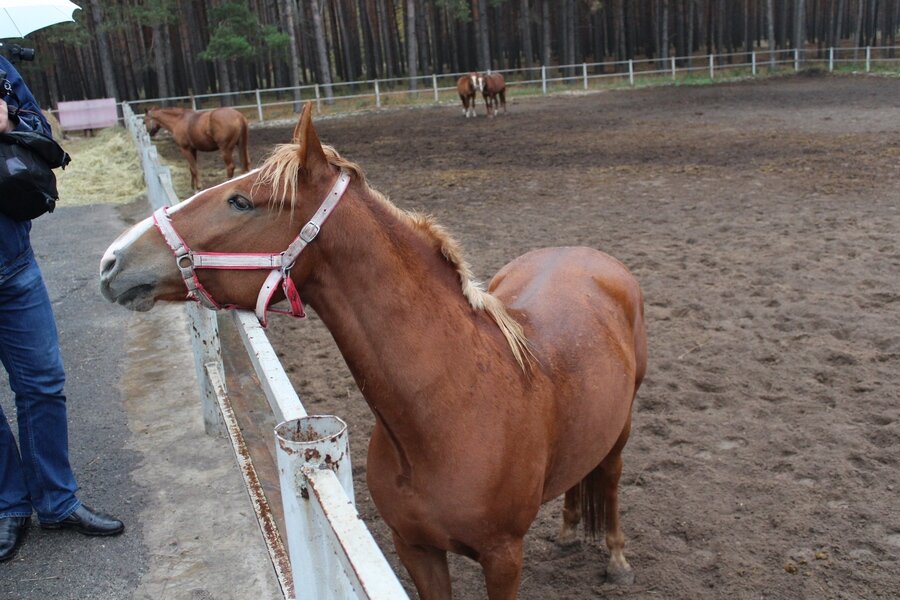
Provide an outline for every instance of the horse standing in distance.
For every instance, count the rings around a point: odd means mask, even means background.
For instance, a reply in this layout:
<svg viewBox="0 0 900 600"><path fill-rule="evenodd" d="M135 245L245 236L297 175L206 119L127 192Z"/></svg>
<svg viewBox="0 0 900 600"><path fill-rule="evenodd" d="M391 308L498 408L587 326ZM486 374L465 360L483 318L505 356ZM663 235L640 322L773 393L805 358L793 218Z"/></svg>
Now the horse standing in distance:
<svg viewBox="0 0 900 600"><path fill-rule="evenodd" d="M486 106L488 116L493 116L497 114L498 107L502 104L503 112L506 113L506 103L505 96L506 88L505 79L501 73L489 73L483 76L483 84L481 90Z"/></svg>
<svg viewBox="0 0 900 600"><path fill-rule="evenodd" d="M618 492L623 450L630 433L633 400L646 371L647 351L642 294L636 280L621 262L593 248L557 247L531 251L501 268L486 289L476 282L457 242L430 217L401 210L369 186L360 167L321 143L311 121L312 103L308 103L290 143L278 146L260 169L200 193L170 209L162 208L118 238L105 253L99 270L102 295L133 310L148 310L158 301L202 300L206 306L254 307L263 322L269 302L288 298L295 316L303 315L301 297L314 309L333 336L376 420L368 451L367 481L374 503L392 531L396 550L424 600L451 599L447 552L459 553L481 563L490 600L513 600L520 584L525 535L543 503L565 495L560 541L571 541L582 518L590 536L605 530L610 555L606 578L620 584L634 580L624 554L625 538L619 520Z"/></svg>
<svg viewBox="0 0 900 600"><path fill-rule="evenodd" d="M479 74L472 72L459 78L457 82L457 90L463 105L463 112L466 118L477 116L475 108L477 93L482 90L484 84L484 80Z"/></svg>
<svg viewBox="0 0 900 600"><path fill-rule="evenodd" d="M227 175L230 180L234 176L235 165L232 156L234 147L240 143L240 156L244 172L250 171L250 161L248 151L249 126L246 119L241 112L233 108L220 108L208 111L197 111L179 108L153 108L146 110L145 123L151 137L155 135L161 127L171 131L174 140L187 160L190 168L192 189L197 190L201 189L197 165L197 151L210 152L220 150L227 169Z"/></svg>

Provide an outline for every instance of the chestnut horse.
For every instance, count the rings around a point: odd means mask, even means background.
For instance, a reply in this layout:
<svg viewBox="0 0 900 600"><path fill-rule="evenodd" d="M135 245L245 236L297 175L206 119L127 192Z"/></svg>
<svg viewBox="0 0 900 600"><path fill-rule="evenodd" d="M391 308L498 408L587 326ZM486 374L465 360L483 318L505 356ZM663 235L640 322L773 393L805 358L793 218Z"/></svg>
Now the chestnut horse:
<svg viewBox="0 0 900 600"><path fill-rule="evenodd" d="M107 299L135 310L149 310L156 301L185 301L185 282L219 305L267 308L271 279L290 278L285 290L299 306L301 294L330 330L376 420L368 451L367 482L373 499L422 598L445 599L452 597L446 552L460 553L481 563L491 600L515 598L519 584L525 535L543 503L565 494L561 539L570 542L583 516L587 532L594 535L605 529L610 556L606 577L623 584L633 579L623 551L625 538L619 523L618 484L622 466L621 453L630 433L633 399L645 373L647 349L641 292L635 279L619 261L597 250L581 247L547 248L526 253L501 269L485 289L474 279L457 243L431 217L402 211L369 186L360 168L320 142L311 120L312 105L307 103L291 143L278 146L260 169L205 191L134 226L111 245L101 261L101 292ZM210 258L244 267L202 269ZM249 271L249 262L262 257L268 266Z"/></svg>
<svg viewBox="0 0 900 600"><path fill-rule="evenodd" d="M477 116L475 109L477 92L481 90L483 85L483 80L479 74L473 72L462 76L457 81L457 90L463 105L463 112L466 118Z"/></svg>
<svg viewBox="0 0 900 600"><path fill-rule="evenodd" d="M197 111L179 108L153 108L145 112L145 124L151 136L155 135L161 127L170 131L175 142L190 165L192 189L200 190L200 180L197 167L197 151L209 152L220 150L227 169L227 175L229 179L233 177L235 168L232 153L236 145L240 144L240 156L244 172L250 171L250 163L248 148L248 123L243 114L234 108L220 108L207 111Z"/></svg>
<svg viewBox="0 0 900 600"><path fill-rule="evenodd" d="M482 94L485 102L488 116L493 116L497 114L498 107L502 104L503 112L506 113L506 103L505 96L506 88L505 79L501 73L489 73L483 76Z"/></svg>

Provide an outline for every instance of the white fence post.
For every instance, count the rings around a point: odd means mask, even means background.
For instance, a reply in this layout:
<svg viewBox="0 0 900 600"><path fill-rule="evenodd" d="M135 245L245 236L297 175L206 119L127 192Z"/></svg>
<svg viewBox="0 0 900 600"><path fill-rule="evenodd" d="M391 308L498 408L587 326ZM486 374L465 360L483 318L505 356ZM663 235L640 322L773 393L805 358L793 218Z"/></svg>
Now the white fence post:
<svg viewBox="0 0 900 600"><path fill-rule="evenodd" d="M582 64L583 72L583 86L584 90L588 90L588 85L587 64L585 63Z"/></svg>
<svg viewBox="0 0 900 600"><path fill-rule="evenodd" d="M188 303L185 308L188 316L195 368L199 385L205 430L208 435L226 435L225 423L221 417L216 394L215 383L211 381L207 371L213 370L218 377L219 383L225 393L225 378L218 329L217 315L214 311L206 309L195 303Z"/></svg>
<svg viewBox="0 0 900 600"><path fill-rule="evenodd" d="M432 84L434 95L434 102L439 104L439 93L436 74L432 74Z"/></svg>
<svg viewBox="0 0 900 600"><path fill-rule="evenodd" d="M314 88L316 101L317 111L317 112L321 113L321 102L320 87L318 83L316 83Z"/></svg>
<svg viewBox="0 0 900 600"><path fill-rule="evenodd" d="M799 70L800 66L800 58L799 56L800 52L799 48L795 48L794 51L794 66L795 72Z"/></svg>
<svg viewBox="0 0 900 600"><path fill-rule="evenodd" d="M393 572L381 570L387 564L353 507L352 473L346 424L335 416L312 416L283 422L275 428L277 460L295 591L298 599L350 598L354 597L383 598L407 598ZM364 560L345 567L345 560L333 546L335 537L341 546L345 541L354 541L354 548ZM338 502L329 503L322 523L319 502L326 496ZM336 478L340 485L328 484Z"/></svg>
<svg viewBox="0 0 900 600"><path fill-rule="evenodd" d="M542 64L541 68L542 90L543 95L547 95L547 85L546 66Z"/></svg>
<svg viewBox="0 0 900 600"><path fill-rule="evenodd" d="M866 72L870 72L871 68L871 46L867 46L866 49Z"/></svg>
<svg viewBox="0 0 900 600"><path fill-rule="evenodd" d="M381 107L381 102L380 89L379 82L377 79L374 81L374 85L376 100L376 105L377 107Z"/></svg>
<svg viewBox="0 0 900 600"><path fill-rule="evenodd" d="M834 47L830 47L829 50L829 72L833 72L834 66Z"/></svg>
<svg viewBox="0 0 900 600"><path fill-rule="evenodd" d="M256 101L257 105L257 109L259 122L264 122L263 110L262 107L260 91L259 89L256 89L255 92Z"/></svg>
<svg viewBox="0 0 900 600"><path fill-rule="evenodd" d="M629 84L634 87L634 76L633 59L629 59L628 64L629 80Z"/></svg>
<svg viewBox="0 0 900 600"><path fill-rule="evenodd" d="M673 57L671 57L671 75L674 82L676 79L676 59L673 55Z"/></svg>
<svg viewBox="0 0 900 600"><path fill-rule="evenodd" d="M197 109L197 104L196 99L192 94L191 99L191 101L192 109L196 111Z"/></svg>
<svg viewBox="0 0 900 600"><path fill-rule="evenodd" d="M757 61L756 54L755 50L751 52L752 76L756 76L757 74Z"/></svg>
<svg viewBox="0 0 900 600"><path fill-rule="evenodd" d="M709 73L710 79L714 79L714 56L713 54L709 54L708 58L709 68Z"/></svg>

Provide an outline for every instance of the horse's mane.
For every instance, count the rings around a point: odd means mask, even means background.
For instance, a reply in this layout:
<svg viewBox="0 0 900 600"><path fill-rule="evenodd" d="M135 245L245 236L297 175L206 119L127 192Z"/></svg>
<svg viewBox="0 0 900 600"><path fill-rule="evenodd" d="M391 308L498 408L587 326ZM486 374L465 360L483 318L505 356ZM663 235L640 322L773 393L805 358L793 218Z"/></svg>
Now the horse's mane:
<svg viewBox="0 0 900 600"><path fill-rule="evenodd" d="M508 312L502 301L485 290L483 283L475 279L468 263L463 256L461 247L433 217L422 213L405 211L393 204L386 196L369 186L365 175L360 166L344 158L331 146L323 145L323 149L330 164L345 170L362 183L369 195L382 205L401 222L407 224L412 230L430 243L457 272L461 286L461 291L473 309L485 311L498 326L506 339L519 366L525 371L525 364L533 355L521 326ZM268 184L274 190L279 209L283 208L286 198L291 198L292 206L296 198L296 175L301 168L298 144L282 144L277 146L261 167L256 185Z"/></svg>

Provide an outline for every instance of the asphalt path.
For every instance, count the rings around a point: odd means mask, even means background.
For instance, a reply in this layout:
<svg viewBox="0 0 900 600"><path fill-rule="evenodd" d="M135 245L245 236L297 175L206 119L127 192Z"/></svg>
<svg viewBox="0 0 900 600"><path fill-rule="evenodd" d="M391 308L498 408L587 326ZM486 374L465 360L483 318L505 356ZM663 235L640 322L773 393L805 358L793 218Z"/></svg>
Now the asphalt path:
<svg viewBox="0 0 900 600"><path fill-rule="evenodd" d="M98 292L98 263L104 251L130 221L147 213L146 203L139 202L127 207L100 205L60 209L35 221L31 238L56 314L66 371L70 459L80 487L79 496L87 505L119 517L127 524L124 535L108 538L92 538L68 531L44 531L36 526L36 516L17 558L0 566L0 598L20 599L217 598L276 598L278 590L228 441L204 436L183 311L175 306L138 316L106 302ZM4 374L0 369L0 401L16 432L14 403Z"/></svg>

